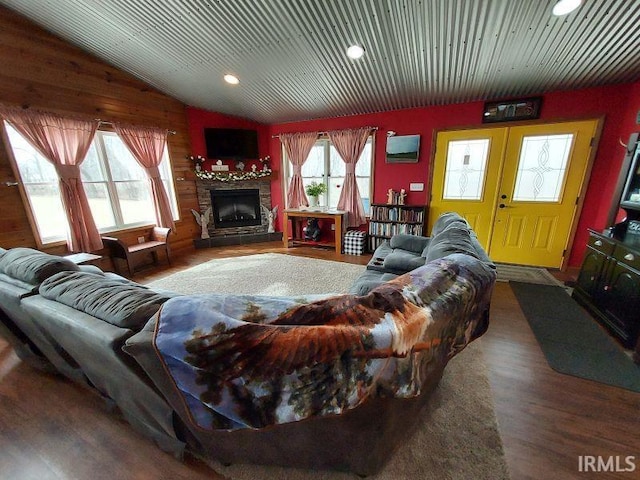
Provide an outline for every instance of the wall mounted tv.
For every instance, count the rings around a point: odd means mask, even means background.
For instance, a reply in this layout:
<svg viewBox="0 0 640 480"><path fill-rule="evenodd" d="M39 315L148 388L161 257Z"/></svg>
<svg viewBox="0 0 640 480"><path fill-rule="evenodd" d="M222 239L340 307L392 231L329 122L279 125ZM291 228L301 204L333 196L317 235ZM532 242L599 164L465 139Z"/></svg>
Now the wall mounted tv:
<svg viewBox="0 0 640 480"><path fill-rule="evenodd" d="M235 160L258 159L258 143L257 130L220 128L205 128L204 133L207 153L207 157L211 159L231 159Z"/></svg>

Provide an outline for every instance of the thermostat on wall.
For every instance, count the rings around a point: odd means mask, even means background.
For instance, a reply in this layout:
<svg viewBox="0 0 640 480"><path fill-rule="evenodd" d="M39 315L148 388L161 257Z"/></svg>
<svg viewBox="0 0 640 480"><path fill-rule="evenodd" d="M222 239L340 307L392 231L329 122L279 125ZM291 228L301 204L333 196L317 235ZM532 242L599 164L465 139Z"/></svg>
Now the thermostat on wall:
<svg viewBox="0 0 640 480"><path fill-rule="evenodd" d="M423 191L424 189L424 184L422 183L410 183L410 191Z"/></svg>

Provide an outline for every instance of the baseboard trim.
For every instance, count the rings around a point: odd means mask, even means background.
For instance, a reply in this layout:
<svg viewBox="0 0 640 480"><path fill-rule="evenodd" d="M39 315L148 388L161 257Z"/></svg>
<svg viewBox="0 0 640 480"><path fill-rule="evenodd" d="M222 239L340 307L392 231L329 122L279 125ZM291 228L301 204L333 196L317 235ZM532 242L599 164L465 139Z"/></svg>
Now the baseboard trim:
<svg viewBox="0 0 640 480"><path fill-rule="evenodd" d="M233 235L217 236L206 239L195 239L193 243L196 249L207 248L219 246L237 245L266 242L275 241L282 241L283 232L274 232L270 233L263 233L251 234Z"/></svg>

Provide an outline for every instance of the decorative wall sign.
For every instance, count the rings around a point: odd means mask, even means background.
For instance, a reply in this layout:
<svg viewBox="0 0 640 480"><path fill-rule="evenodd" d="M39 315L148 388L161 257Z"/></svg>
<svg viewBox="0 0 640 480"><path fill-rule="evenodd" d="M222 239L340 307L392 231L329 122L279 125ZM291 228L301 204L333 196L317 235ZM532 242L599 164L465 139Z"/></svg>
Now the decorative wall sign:
<svg viewBox="0 0 640 480"><path fill-rule="evenodd" d="M511 121L535 119L539 118L542 100L542 97L532 97L523 99L503 101L485 102L482 123L489 123Z"/></svg>
<svg viewBox="0 0 640 480"><path fill-rule="evenodd" d="M386 163L417 163L419 155L420 135L409 135L405 136L391 136L387 138L386 155Z"/></svg>

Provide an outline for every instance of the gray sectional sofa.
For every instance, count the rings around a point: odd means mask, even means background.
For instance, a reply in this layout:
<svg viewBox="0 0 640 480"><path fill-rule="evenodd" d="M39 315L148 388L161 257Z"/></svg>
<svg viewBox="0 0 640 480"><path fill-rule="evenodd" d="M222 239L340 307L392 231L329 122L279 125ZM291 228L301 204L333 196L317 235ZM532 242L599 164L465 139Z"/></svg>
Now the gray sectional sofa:
<svg viewBox="0 0 640 480"><path fill-rule="evenodd" d="M430 237L404 234L395 235L387 242L382 243L374 252L371 259L368 263L365 271L354 283L350 290L352 294L362 295L379 285L422 266L429 261L454 253L463 253L474 257L493 266L492 262L478 241L475 233L465 219L455 212L448 212L441 215L434 224Z"/></svg>
<svg viewBox="0 0 640 480"><path fill-rule="evenodd" d="M374 255L372 262L354 286L354 294L288 298L245 295L182 295L156 291L95 267L79 267L63 258L24 248L0 250L0 333L10 341L20 357L39 368L60 373L90 388L119 410L128 422L166 451L180 457L185 449L200 457L228 463L258 463L352 471L364 475L376 472L404 441L415 424L413 420L437 384L448 361L487 329L490 300L496 271L472 239L472 233L465 221L453 215L440 221L431 238L409 237L393 238L389 246ZM402 270L414 265L419 266L402 275Z"/></svg>

